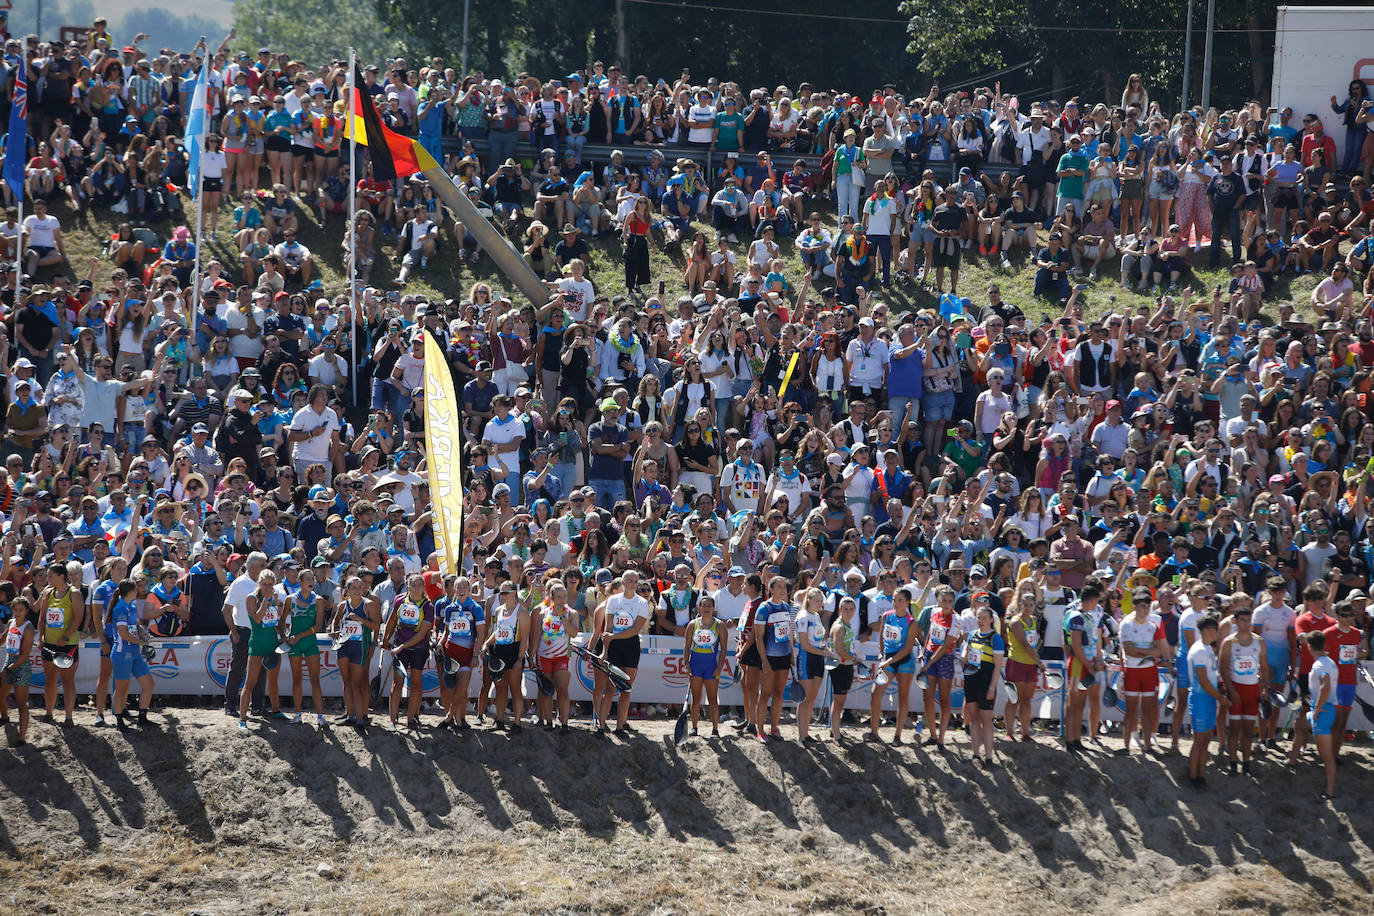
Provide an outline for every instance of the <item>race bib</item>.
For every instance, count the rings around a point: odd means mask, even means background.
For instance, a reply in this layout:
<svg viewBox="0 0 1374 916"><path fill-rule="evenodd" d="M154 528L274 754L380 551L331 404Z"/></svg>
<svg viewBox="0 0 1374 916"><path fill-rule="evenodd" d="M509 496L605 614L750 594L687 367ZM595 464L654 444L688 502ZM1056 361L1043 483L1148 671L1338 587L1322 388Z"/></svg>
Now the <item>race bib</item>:
<svg viewBox="0 0 1374 916"><path fill-rule="evenodd" d="M6 651L11 654L17 654L20 650L22 643L22 632L18 627L13 627L8 630L6 638Z"/></svg>
<svg viewBox="0 0 1374 916"><path fill-rule="evenodd" d="M47 629L59 629L65 627L65 615L63 609L59 607L49 607L46 612L45 620Z"/></svg>
<svg viewBox="0 0 1374 916"><path fill-rule="evenodd" d="M790 627L787 622L773 623L773 631L775 642L785 643L790 641Z"/></svg>
<svg viewBox="0 0 1374 916"><path fill-rule="evenodd" d="M970 642L967 647L966 656L968 664L973 665L981 665L983 652L981 644Z"/></svg>
<svg viewBox="0 0 1374 916"><path fill-rule="evenodd" d="M716 634L714 629L699 629L695 631L693 638L693 645L699 649L706 651L713 651L716 643Z"/></svg>
<svg viewBox="0 0 1374 916"><path fill-rule="evenodd" d="M888 644L900 644L903 640L901 629L891 624L887 624L883 626L882 634L884 642Z"/></svg>
<svg viewBox="0 0 1374 916"><path fill-rule="evenodd" d="M1251 656L1238 656L1234 658L1234 670L1237 675L1242 676L1248 676L1256 674L1258 670L1257 659Z"/></svg>
<svg viewBox="0 0 1374 916"><path fill-rule="evenodd" d="M421 608L414 604L408 602L402 604L399 610L399 622L403 625L410 627L415 627L419 625L422 619L423 615Z"/></svg>
<svg viewBox="0 0 1374 916"><path fill-rule="evenodd" d="M1347 664L1353 664L1357 661L1358 649L1358 645L1342 644L1339 650L1339 663L1344 665Z"/></svg>
<svg viewBox="0 0 1374 916"><path fill-rule="evenodd" d="M1039 633L1035 630L1027 630L1025 634L1026 643L1030 648L1035 649L1039 647Z"/></svg>
<svg viewBox="0 0 1374 916"><path fill-rule="evenodd" d="M344 622L342 634L344 641L355 641L362 638L364 628L361 622L355 619L351 619Z"/></svg>
<svg viewBox="0 0 1374 916"><path fill-rule="evenodd" d="M938 624L932 624L930 630L930 642L941 645L944 641L948 632L948 627Z"/></svg>
<svg viewBox="0 0 1374 916"><path fill-rule="evenodd" d="M515 631L513 627L509 625L498 625L496 633L496 642L503 644L509 644L513 642L515 637Z"/></svg>
<svg viewBox="0 0 1374 916"><path fill-rule="evenodd" d="M274 605L265 612L261 625L268 627L275 627L279 622L279 617L277 609Z"/></svg>
<svg viewBox="0 0 1374 916"><path fill-rule="evenodd" d="M470 621L467 616L463 615L451 619L448 623L448 631L451 636L459 638L464 638L469 636L472 630Z"/></svg>
<svg viewBox="0 0 1374 916"><path fill-rule="evenodd" d="M618 611L614 614L613 621L613 625L616 632L621 632L630 628L634 622L634 616L625 611Z"/></svg>
<svg viewBox="0 0 1374 916"><path fill-rule="evenodd" d="M561 637L564 632L564 624L562 618L554 618L550 617L545 619L542 630L544 640L547 642L552 642Z"/></svg>

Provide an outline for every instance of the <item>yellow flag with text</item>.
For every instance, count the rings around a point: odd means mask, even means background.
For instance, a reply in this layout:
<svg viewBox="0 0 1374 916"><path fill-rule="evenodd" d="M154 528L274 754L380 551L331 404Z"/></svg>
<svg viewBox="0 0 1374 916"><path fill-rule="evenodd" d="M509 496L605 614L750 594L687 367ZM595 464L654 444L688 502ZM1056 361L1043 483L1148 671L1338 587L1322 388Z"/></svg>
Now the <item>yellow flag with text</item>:
<svg viewBox="0 0 1374 916"><path fill-rule="evenodd" d="M442 558L440 567L447 573L458 573L462 539L463 493L461 475L461 419L450 370L443 351L435 337L426 330L424 340L424 420L427 456L427 470L430 489L436 550Z"/></svg>

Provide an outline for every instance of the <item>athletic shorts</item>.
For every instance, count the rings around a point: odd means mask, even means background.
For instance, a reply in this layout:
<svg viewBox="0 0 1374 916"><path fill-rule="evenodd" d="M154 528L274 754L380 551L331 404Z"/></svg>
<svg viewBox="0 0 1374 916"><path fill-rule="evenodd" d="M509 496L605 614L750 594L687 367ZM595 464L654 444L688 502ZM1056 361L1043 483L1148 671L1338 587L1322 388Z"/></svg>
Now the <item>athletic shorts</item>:
<svg viewBox="0 0 1374 916"><path fill-rule="evenodd" d="M1309 672L1301 673L1297 679L1299 694L1303 703L1310 705L1311 701L1310 686L1308 680Z"/></svg>
<svg viewBox="0 0 1374 916"><path fill-rule="evenodd" d="M1218 709L1216 700L1204 691L1198 690L1190 693L1188 700L1188 710L1192 723L1194 734L1198 733L1214 731L1216 727Z"/></svg>
<svg viewBox="0 0 1374 916"><path fill-rule="evenodd" d="M302 146L293 144L291 150L292 155L310 161L315 157L315 148Z"/></svg>
<svg viewBox="0 0 1374 916"><path fill-rule="evenodd" d="M423 669L428 659L428 648L421 643L408 648L395 650L394 655L399 659L406 670Z"/></svg>
<svg viewBox="0 0 1374 916"><path fill-rule="evenodd" d="M1186 655L1181 654L1176 656L1175 663L1175 688L1181 690L1187 690L1191 689L1191 674Z"/></svg>
<svg viewBox="0 0 1374 916"><path fill-rule="evenodd" d="M1229 717L1234 719L1257 720L1259 715L1259 702L1261 685L1257 684L1233 684L1234 688L1237 694L1237 700L1230 708L1228 712Z"/></svg>
<svg viewBox="0 0 1374 916"><path fill-rule="evenodd" d="M694 678L709 680L714 680L719 659L716 652L690 652L689 657L689 675Z"/></svg>
<svg viewBox="0 0 1374 916"><path fill-rule="evenodd" d="M123 681L141 678L150 673L149 665L139 652L123 652L112 655L113 676L116 681Z"/></svg>
<svg viewBox="0 0 1374 916"><path fill-rule="evenodd" d="M553 657L538 656L539 669L546 675L551 676L556 672L569 670L569 658L566 654L561 656Z"/></svg>
<svg viewBox="0 0 1374 916"><path fill-rule="evenodd" d="M837 695L843 695L848 693L852 685L854 670L854 665L840 665L829 672L832 694Z"/></svg>
<svg viewBox="0 0 1374 916"><path fill-rule="evenodd" d="M1036 683L1039 679L1039 669L1033 665L1009 659L1005 665L1004 676L1007 681L1015 684Z"/></svg>
<svg viewBox="0 0 1374 916"><path fill-rule="evenodd" d="M43 649L53 654L59 655L64 654L69 654L74 661L79 660L79 649L74 646L69 647L43 642Z"/></svg>
<svg viewBox="0 0 1374 916"><path fill-rule="evenodd" d="M1314 736L1332 735L1336 712L1336 707L1329 702L1318 710L1310 711L1307 715Z"/></svg>
<svg viewBox="0 0 1374 916"><path fill-rule="evenodd" d="M363 639L353 639L340 642L336 647L336 655L339 660L349 660L351 663L361 665L365 654L365 647Z"/></svg>
<svg viewBox="0 0 1374 916"><path fill-rule="evenodd" d="M889 666L889 670L893 673L914 673L916 669L914 655L908 654L907 658L895 666Z"/></svg>
<svg viewBox="0 0 1374 916"><path fill-rule="evenodd" d="M985 666L980 666L980 670L966 677L964 683L965 704L974 703L978 709L990 711L995 707L995 692L992 700L987 697L992 678L992 669L984 671Z"/></svg>
<svg viewBox="0 0 1374 916"><path fill-rule="evenodd" d="M471 667L474 648L470 645L463 645L455 641L449 640L442 643L442 655L448 658L459 662L460 669L467 669Z"/></svg>
<svg viewBox="0 0 1374 916"><path fill-rule="evenodd" d="M290 153L292 144L288 137L272 135L265 138L265 147L267 151L272 151L282 153Z"/></svg>
<svg viewBox="0 0 1374 916"><path fill-rule="evenodd" d="M611 642L607 658L609 663L626 671L636 669L640 666L641 652L640 636L629 637Z"/></svg>
<svg viewBox="0 0 1374 916"><path fill-rule="evenodd" d="M1085 667L1076 656L1069 658L1066 679L1072 689L1076 689L1077 685L1086 678L1091 678L1096 676L1090 667Z"/></svg>
<svg viewBox="0 0 1374 916"><path fill-rule="evenodd" d="M1270 684L1282 686L1286 682L1290 660L1289 649L1287 645L1278 647L1266 647L1266 659L1270 669Z"/></svg>
<svg viewBox="0 0 1374 916"><path fill-rule="evenodd" d="M219 192L223 190L223 181L222 177L206 177L202 179L202 187L205 192Z"/></svg>
<svg viewBox="0 0 1374 916"><path fill-rule="evenodd" d="M301 658L318 656L320 653L316 636L313 634L305 638L298 640L290 649L288 655L291 657L297 657Z"/></svg>
<svg viewBox="0 0 1374 916"><path fill-rule="evenodd" d="M803 681L823 677L825 656L820 655L803 650L799 650L796 657L797 680Z"/></svg>
<svg viewBox="0 0 1374 916"><path fill-rule="evenodd" d="M14 665L6 670L3 676L3 684L9 686L29 686L32 681L32 665L28 661Z"/></svg>
<svg viewBox="0 0 1374 916"><path fill-rule="evenodd" d="M768 660L769 666L774 673L780 670L790 670L792 662L792 657L789 653L785 655L769 655Z"/></svg>
<svg viewBox="0 0 1374 916"><path fill-rule="evenodd" d="M1335 704L1338 708L1345 709L1350 709L1353 705L1355 699L1357 686L1356 684L1343 684L1339 683L1336 685L1335 698Z"/></svg>
<svg viewBox="0 0 1374 916"><path fill-rule="evenodd" d="M955 671L954 655L946 653L927 668L927 676L932 679L943 680L953 679Z"/></svg>
<svg viewBox="0 0 1374 916"><path fill-rule="evenodd" d="M739 662L742 666L757 669L762 668L762 661L757 649L757 645L750 645L740 656Z"/></svg>
<svg viewBox="0 0 1374 916"><path fill-rule="evenodd" d="M1055 660L1062 661L1064 658L1063 648L1058 646L1040 646L1037 651L1041 659L1045 661Z"/></svg>
<svg viewBox="0 0 1374 916"><path fill-rule="evenodd" d="M1159 683L1158 667L1154 664L1146 667L1134 668L1125 668L1122 684L1122 693L1128 697L1151 697L1155 696Z"/></svg>
<svg viewBox="0 0 1374 916"><path fill-rule="evenodd" d="M520 645L516 643L509 644L493 644L491 651L491 655L495 658L503 662L505 666L505 671L509 671L518 662Z"/></svg>
<svg viewBox="0 0 1374 916"><path fill-rule="evenodd" d="M934 267L955 270L960 269L961 249L956 246L951 252L943 252L938 250L934 251L932 259Z"/></svg>

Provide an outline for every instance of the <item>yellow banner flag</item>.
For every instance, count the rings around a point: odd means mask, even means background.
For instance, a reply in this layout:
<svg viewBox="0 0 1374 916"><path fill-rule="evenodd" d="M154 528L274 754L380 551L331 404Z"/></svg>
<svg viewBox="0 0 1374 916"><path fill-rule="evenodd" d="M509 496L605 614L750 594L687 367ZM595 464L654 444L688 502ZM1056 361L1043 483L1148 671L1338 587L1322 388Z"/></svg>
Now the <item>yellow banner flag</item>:
<svg viewBox="0 0 1374 916"><path fill-rule="evenodd" d="M430 332L424 332L424 421L426 441L427 471L430 489L436 550L442 558L441 567L447 573L458 573L462 539L463 493L461 475L461 419L450 370L438 341Z"/></svg>
<svg viewBox="0 0 1374 916"><path fill-rule="evenodd" d="M800 355L800 351L794 353L790 361L782 384L778 394L779 400L784 396L799 360Z"/></svg>

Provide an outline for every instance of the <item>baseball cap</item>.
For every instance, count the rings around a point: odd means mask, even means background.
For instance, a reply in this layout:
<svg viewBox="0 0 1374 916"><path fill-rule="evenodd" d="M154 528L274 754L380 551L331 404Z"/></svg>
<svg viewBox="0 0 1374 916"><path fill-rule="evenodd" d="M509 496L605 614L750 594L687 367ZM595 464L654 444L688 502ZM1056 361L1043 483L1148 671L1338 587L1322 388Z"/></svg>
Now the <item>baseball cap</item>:
<svg viewBox="0 0 1374 916"><path fill-rule="evenodd" d="M736 566L729 567L728 574L727 574L729 578L744 577L746 574L743 568Z"/></svg>

